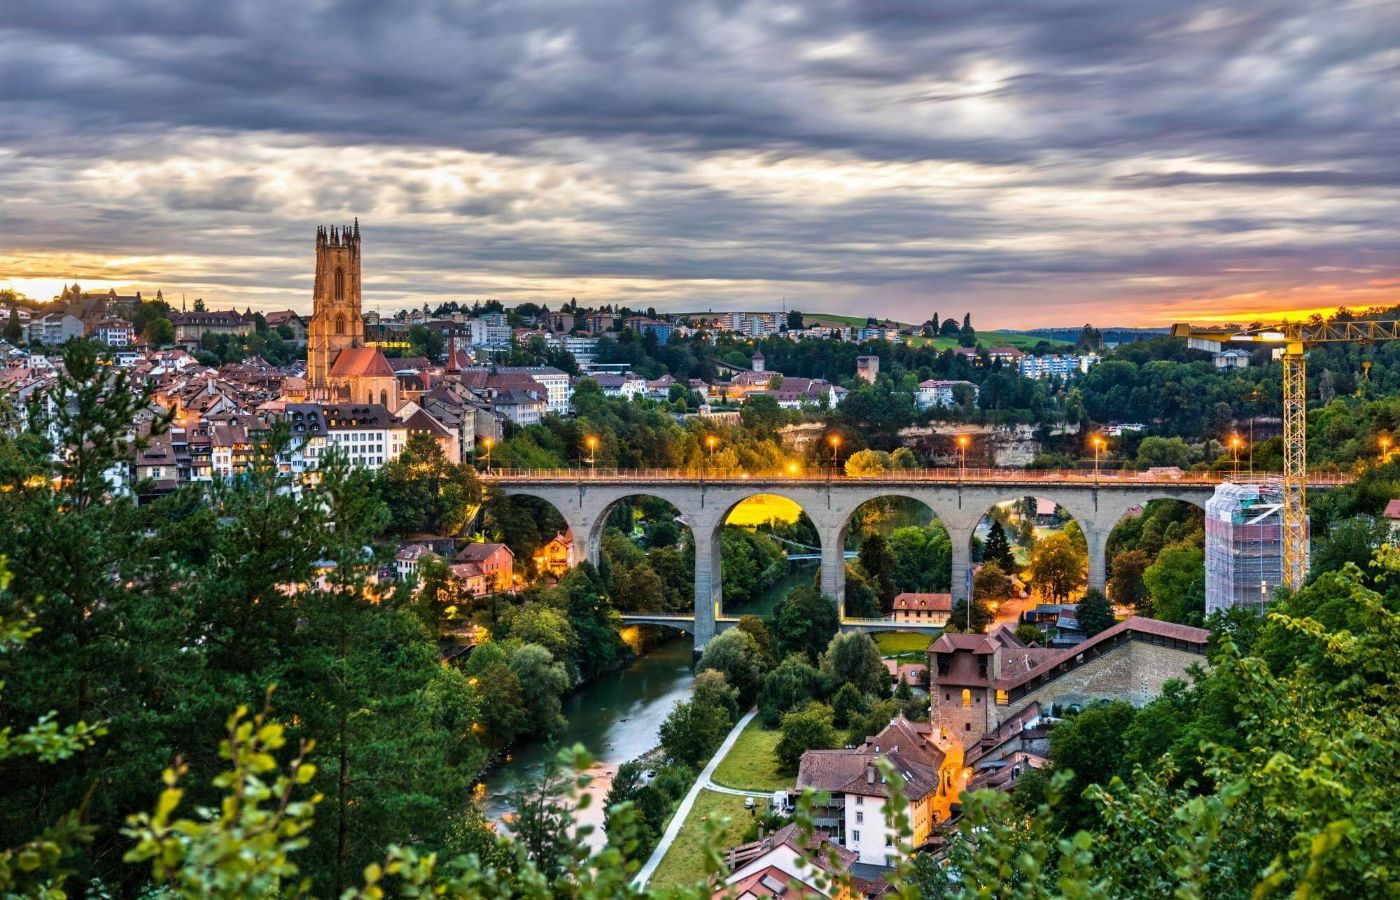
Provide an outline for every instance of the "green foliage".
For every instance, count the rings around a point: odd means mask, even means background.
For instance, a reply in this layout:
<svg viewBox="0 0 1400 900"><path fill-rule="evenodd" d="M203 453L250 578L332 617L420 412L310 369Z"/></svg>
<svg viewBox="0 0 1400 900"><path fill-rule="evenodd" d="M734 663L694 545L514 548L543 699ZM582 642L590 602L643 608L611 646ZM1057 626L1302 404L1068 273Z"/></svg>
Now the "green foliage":
<svg viewBox="0 0 1400 900"><path fill-rule="evenodd" d="M1003 524L998 520L993 520L983 551L983 562L995 563L1004 573L1011 573L1015 571L1015 560Z"/></svg>
<svg viewBox="0 0 1400 900"><path fill-rule="evenodd" d="M697 665L697 673L713 669L724 675L728 684L736 691L740 705L746 709L753 703L763 682L765 671L764 657L751 635L743 630L731 629L712 638L706 646Z"/></svg>
<svg viewBox="0 0 1400 900"><path fill-rule="evenodd" d="M733 724L733 720L722 705L692 699L677 702L660 728L661 746L669 758L693 767L702 766L714 753Z"/></svg>
<svg viewBox="0 0 1400 900"><path fill-rule="evenodd" d="M438 535L459 536L464 533L481 502L481 487L473 467L468 464L453 464L447 458L438 442L425 432L410 436L402 453L382 466L378 478L381 495L391 511L391 528L398 534L428 533Z"/></svg>
<svg viewBox="0 0 1400 900"><path fill-rule="evenodd" d="M833 723L836 728L843 729L850 727L851 720L866 713L870 705L869 698L854 684L846 682L836 692L831 705L833 716Z"/></svg>
<svg viewBox="0 0 1400 900"><path fill-rule="evenodd" d="M1152 560L1144 550L1132 549L1123 551L1113 556L1110 569L1109 587L1116 602L1133 607L1142 615L1151 615L1150 596L1143 578L1148 567L1152 564Z"/></svg>
<svg viewBox="0 0 1400 900"><path fill-rule="evenodd" d="M1049 534L1037 542L1031 556L1031 578L1043 596L1052 602L1063 602L1086 583L1086 556L1064 532Z"/></svg>
<svg viewBox="0 0 1400 900"><path fill-rule="evenodd" d="M925 527L911 526L898 527L891 532L888 539L889 552L893 557L893 577L895 592L929 592L946 591L950 588L951 558L951 541L946 530L941 523L935 522Z"/></svg>
<svg viewBox="0 0 1400 900"><path fill-rule="evenodd" d="M1047 643L1045 633L1038 627L1032 623L1023 622L1017 626L1014 633L1016 638L1023 643L1029 645L1035 644L1043 646Z"/></svg>
<svg viewBox="0 0 1400 900"><path fill-rule="evenodd" d="M834 727L832 709L824 704L813 702L782 717L780 728L782 736L776 748L776 755L783 769L795 773L803 753L811 749L829 749L838 746L839 737Z"/></svg>
<svg viewBox="0 0 1400 900"><path fill-rule="evenodd" d="M1158 556L1157 561L1144 572L1143 580L1150 597L1155 616L1165 621L1200 625L1204 616L1205 587L1204 582L1204 553L1202 549L1187 545L1174 545L1164 549Z"/></svg>
<svg viewBox="0 0 1400 900"><path fill-rule="evenodd" d="M977 567L973 577L972 592L978 601L998 601L1013 597L1014 587L1010 577L996 562L988 561Z"/></svg>
<svg viewBox="0 0 1400 900"><path fill-rule="evenodd" d="M1110 603L1103 592L1094 588L1090 588L1076 607L1077 617L1080 629L1087 637L1091 637L1110 627L1116 623Z"/></svg>
<svg viewBox="0 0 1400 900"><path fill-rule="evenodd" d="M945 631L952 632L983 633L994 620L994 615L988 605L981 598L973 598L970 609L966 599L959 599L954 604Z"/></svg>
<svg viewBox="0 0 1400 900"><path fill-rule="evenodd" d="M758 701L758 706L766 728L777 728L783 714L806 705L811 700L819 698L823 692L823 683L820 671L809 662L802 653L792 653L766 675Z"/></svg>
<svg viewBox="0 0 1400 900"><path fill-rule="evenodd" d="M162 317L152 319L146 323L142 332L142 336L151 347L164 347L174 344L176 337L174 326L170 319Z"/></svg>
<svg viewBox="0 0 1400 900"><path fill-rule="evenodd" d="M792 653L802 654L810 661L815 662L839 629L839 621L834 600L807 586L802 586L793 590L776 608L771 630L779 655L785 658Z"/></svg>
<svg viewBox="0 0 1400 900"><path fill-rule="evenodd" d="M881 697L888 694L890 679L877 647L869 635L862 633L845 633L835 635L821 657L820 671L828 683L828 693L835 693L841 685L853 685L859 693Z"/></svg>
<svg viewBox="0 0 1400 900"><path fill-rule="evenodd" d="M267 720L265 711L249 719L241 706L227 721L228 738L220 746L220 757L231 766L212 780L227 799L217 807L200 807L195 818L173 818L186 796L179 784L189 769L182 765L164 771L164 787L154 812L133 814L122 833L135 842L124 858L129 863L150 863L153 882L181 898L274 896L285 890L304 891L310 887L309 880L296 880L300 870L291 857L309 846L315 807L323 798L319 794L300 800L293 795L312 781L317 768L305 760L314 745L306 741L284 770L274 755L288 743L283 725Z"/></svg>
<svg viewBox="0 0 1400 900"><path fill-rule="evenodd" d="M894 578L895 560L885 539L880 534L871 534L864 537L860 546L858 558L860 567L876 592L882 614L886 614L892 610L896 589Z"/></svg>

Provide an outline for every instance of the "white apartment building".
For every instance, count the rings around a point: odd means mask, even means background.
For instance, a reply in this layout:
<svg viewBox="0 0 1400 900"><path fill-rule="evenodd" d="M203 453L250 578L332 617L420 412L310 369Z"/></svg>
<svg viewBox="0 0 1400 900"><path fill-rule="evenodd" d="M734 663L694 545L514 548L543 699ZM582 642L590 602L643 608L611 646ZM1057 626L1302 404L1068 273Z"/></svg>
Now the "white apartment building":
<svg viewBox="0 0 1400 900"><path fill-rule="evenodd" d="M377 470L386 462L395 458L403 451L407 441L407 430L403 422L393 417L382 404L339 404L322 406L325 421L327 452L332 448L345 455L353 466Z"/></svg>
<svg viewBox="0 0 1400 900"><path fill-rule="evenodd" d="M927 380L920 383L915 398L917 407L920 411L936 407L951 408L958 405L957 396L961 385L962 390L970 389L974 405L978 396L978 388L973 382L958 380Z"/></svg>
<svg viewBox="0 0 1400 900"><path fill-rule="evenodd" d="M570 375L556 368L548 366L497 367L494 372L499 375L524 375L530 377L545 389L546 412L562 415L569 414L572 391Z"/></svg>

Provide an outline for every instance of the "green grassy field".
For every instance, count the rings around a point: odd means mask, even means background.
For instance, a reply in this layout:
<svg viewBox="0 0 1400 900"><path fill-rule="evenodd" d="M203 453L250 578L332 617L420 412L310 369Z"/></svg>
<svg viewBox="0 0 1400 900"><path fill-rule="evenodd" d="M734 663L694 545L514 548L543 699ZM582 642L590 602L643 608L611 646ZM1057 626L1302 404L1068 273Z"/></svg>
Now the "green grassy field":
<svg viewBox="0 0 1400 900"><path fill-rule="evenodd" d="M1028 350L1047 338L1036 335L1006 331L978 331L977 338L984 348L990 348L996 346L1007 346ZM925 338L921 336L915 336L909 340L912 346L925 346L930 345L938 349L951 349L959 346L956 338ZM1064 349L1072 345L1051 341L1051 345Z"/></svg>
<svg viewBox="0 0 1400 900"><path fill-rule="evenodd" d="M905 632L884 632L873 635L876 644L882 655L886 657L899 657L906 656L921 657L925 654L932 639L929 635Z"/></svg>
<svg viewBox="0 0 1400 900"><path fill-rule="evenodd" d="M776 747L781 738L780 731L764 729L760 718L755 718L742 732L732 748L718 766L712 778L716 784L737 789L759 791L771 791L792 786L794 778L783 774L779 771L775 753Z"/></svg>
<svg viewBox="0 0 1400 900"><path fill-rule="evenodd" d="M648 887L654 889L694 884L705 877L703 852L707 846L722 851L741 843L753 815L744 807L745 797L702 790L698 796L689 816L649 881ZM727 816L730 822L720 828L714 836L706 839L703 822L709 817L716 821Z"/></svg>

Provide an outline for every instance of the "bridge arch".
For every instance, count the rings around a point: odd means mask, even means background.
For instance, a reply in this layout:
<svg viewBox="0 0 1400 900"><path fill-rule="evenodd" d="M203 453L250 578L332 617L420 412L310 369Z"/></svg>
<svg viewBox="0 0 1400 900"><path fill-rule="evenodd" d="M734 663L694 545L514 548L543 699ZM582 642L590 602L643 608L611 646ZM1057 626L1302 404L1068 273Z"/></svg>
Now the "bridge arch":
<svg viewBox="0 0 1400 900"><path fill-rule="evenodd" d="M808 573L801 567L793 569L793 556L817 562L825 560L829 539L805 503L783 490L761 489L730 498L718 511L711 534L710 549L715 582L714 605L716 618L744 613L768 614L787 591L800 585Z"/></svg>
<svg viewBox="0 0 1400 900"><path fill-rule="evenodd" d="M994 603L996 616L1014 626L1025 611L1034 609L1037 603L1073 601L1086 587L1096 587L1094 557L1102 552L1097 506L1078 497L1071 500L1060 492L1031 488L1012 497L1002 496L984 509L964 539L968 565L961 573L954 571L955 584L961 574L961 597ZM1004 578L996 578L995 571L1000 570ZM1038 583L1037 574L1047 583Z"/></svg>
<svg viewBox="0 0 1400 900"><path fill-rule="evenodd" d="M952 541L948 528L936 508L917 492L895 488L867 496L845 516L835 534L835 541L843 555L841 597L846 617L869 620L894 615L893 600L900 593L948 593L951 587ZM853 593L845 578L846 569L876 535L885 543L890 570L887 584L871 583L866 590ZM878 578L879 573L865 573Z"/></svg>
<svg viewBox="0 0 1400 900"><path fill-rule="evenodd" d="M619 612L688 615L693 613L693 586L695 562L693 528L673 502L651 493L635 493L617 497L609 502L592 522L586 535L575 536L575 540L584 540L601 561L606 558L614 585L613 604ZM620 532L619 541L609 541L609 531Z"/></svg>
<svg viewBox="0 0 1400 900"><path fill-rule="evenodd" d="M1147 616L1153 612L1142 575L1167 546L1186 543L1204 551L1205 505L1194 497L1159 496L1147 498L1106 522L1105 558L1107 594L1115 604L1130 606Z"/></svg>

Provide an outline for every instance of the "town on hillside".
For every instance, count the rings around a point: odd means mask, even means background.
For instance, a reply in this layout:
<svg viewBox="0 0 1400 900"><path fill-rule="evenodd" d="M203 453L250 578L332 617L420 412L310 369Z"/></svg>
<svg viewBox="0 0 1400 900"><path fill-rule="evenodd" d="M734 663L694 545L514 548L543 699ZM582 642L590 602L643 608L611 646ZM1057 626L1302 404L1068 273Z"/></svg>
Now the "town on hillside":
<svg viewBox="0 0 1400 900"><path fill-rule="evenodd" d="M1 729L41 722L40 757L10 771L0 821L56 820L81 807L84 827L54 838L52 857L113 894L144 890L155 849L175 860L214 833L255 855L273 851L254 832L181 807L180 839L166 830L183 783L205 808L235 787L249 810L277 795L277 819L318 891L335 894L384 876L385 847L441 851L464 877L574 884L615 868L615 896L662 889L697 897L960 896L963 884L1032 883L1046 858L1085 896L1142 896L1141 871L1168 858L1215 866L1202 821L1232 821L1240 839L1210 831L1252 881L1285 870L1286 835L1249 848L1244 813L1280 830L1374 845L1349 787L1373 797L1395 743L1392 573L1400 497L1392 430L1400 426L1400 346L1385 310L1296 325L1282 345L1261 328L1132 332L1068 329L1071 339L976 329L970 313L907 323L782 311L684 314L606 304L453 301L382 315L365 307L374 292L373 236L357 222L314 230L310 312L234 310L71 284L50 300L4 295L0 510L16 527L0 568L10 646ZM1277 811L1320 758L1328 762L1327 823ZM1349 717L1356 743L1302 726L1322 714ZM1211 873L1194 896L1235 896L1233 876ZM314 763L276 780L296 746Z"/></svg>

